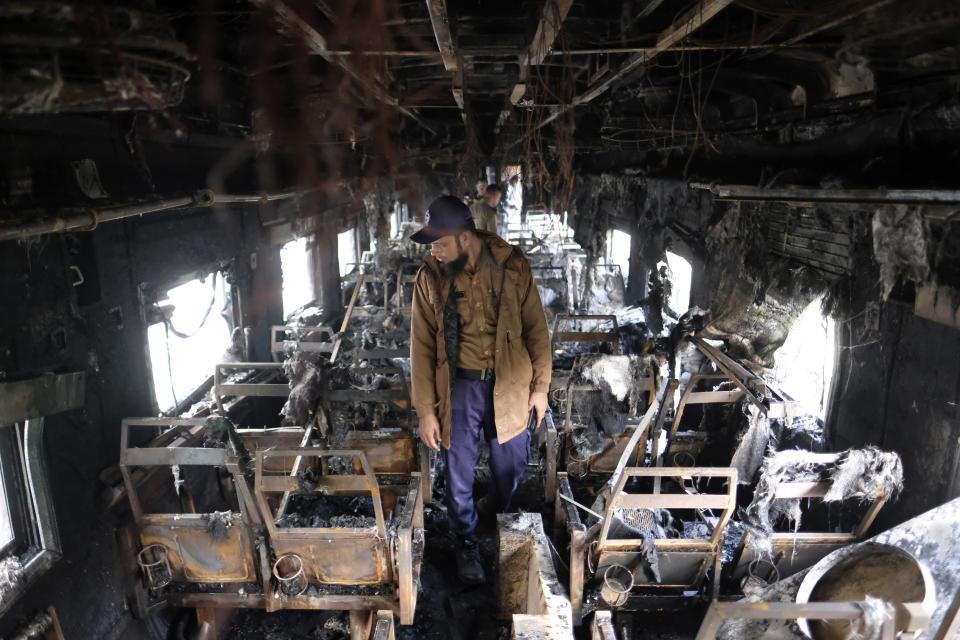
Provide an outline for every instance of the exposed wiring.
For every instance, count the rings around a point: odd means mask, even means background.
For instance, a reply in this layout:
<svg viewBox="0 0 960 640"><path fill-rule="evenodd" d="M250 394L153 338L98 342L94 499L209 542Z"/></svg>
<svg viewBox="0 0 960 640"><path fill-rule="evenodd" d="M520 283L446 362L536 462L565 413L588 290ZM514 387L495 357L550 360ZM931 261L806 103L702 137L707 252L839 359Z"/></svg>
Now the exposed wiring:
<svg viewBox="0 0 960 640"><path fill-rule="evenodd" d="M188 334L179 331L173 326L170 318L165 318L164 323L167 330L179 338L184 339L189 339L195 336L204 326L207 321L216 301L217 295L216 284L217 276L220 272L213 273L212 280L212 293L210 302L200 323L194 331Z"/></svg>
<svg viewBox="0 0 960 640"><path fill-rule="evenodd" d="M166 354L168 374L170 389L174 402L174 407L179 405L174 387L174 378L172 368L172 364L169 333L170 335L170 327L169 322L165 321L164 323L165 331L165 338Z"/></svg>

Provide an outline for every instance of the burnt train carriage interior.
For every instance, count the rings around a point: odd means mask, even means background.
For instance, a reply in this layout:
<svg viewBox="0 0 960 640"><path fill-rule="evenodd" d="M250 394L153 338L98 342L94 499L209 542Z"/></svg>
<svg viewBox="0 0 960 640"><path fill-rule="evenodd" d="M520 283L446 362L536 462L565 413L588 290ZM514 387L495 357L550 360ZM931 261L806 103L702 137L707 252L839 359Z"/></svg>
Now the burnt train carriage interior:
<svg viewBox="0 0 960 640"><path fill-rule="evenodd" d="M103 0L91 2L8 0L0 10L0 265L0 608L0 637L149 639L642 638L955 638L960 632L960 500L960 157L960 7L950 0L521 0ZM497 231L526 256L549 328L553 367L546 418L532 433L529 458L510 509L482 522L476 534L487 582L471 587L458 581L446 512L444 460L421 441L410 393L411 310L417 273L428 248L409 241L438 195L475 200L477 181L501 185ZM476 499L487 491L489 450L482 448L474 474Z"/></svg>

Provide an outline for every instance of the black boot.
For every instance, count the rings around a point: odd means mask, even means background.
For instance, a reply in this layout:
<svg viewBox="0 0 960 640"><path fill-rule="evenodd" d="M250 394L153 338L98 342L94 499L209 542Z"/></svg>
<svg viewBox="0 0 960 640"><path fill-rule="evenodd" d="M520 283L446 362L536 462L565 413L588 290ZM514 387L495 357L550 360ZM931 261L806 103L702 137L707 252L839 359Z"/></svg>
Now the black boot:
<svg viewBox="0 0 960 640"><path fill-rule="evenodd" d="M478 585L484 583L486 578L484 571L480 563L479 552L479 548L473 537L458 536L457 544L456 559L459 581L469 585Z"/></svg>

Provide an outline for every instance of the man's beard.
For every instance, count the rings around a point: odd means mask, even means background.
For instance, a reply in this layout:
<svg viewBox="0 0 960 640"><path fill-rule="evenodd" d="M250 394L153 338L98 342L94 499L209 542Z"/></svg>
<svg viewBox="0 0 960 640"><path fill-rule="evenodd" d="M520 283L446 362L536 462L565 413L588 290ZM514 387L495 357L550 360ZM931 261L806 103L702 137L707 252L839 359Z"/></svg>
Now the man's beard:
<svg viewBox="0 0 960 640"><path fill-rule="evenodd" d="M445 278L451 281L464 270L468 260L468 255L466 251L461 250L457 258L451 262L439 264L441 271Z"/></svg>

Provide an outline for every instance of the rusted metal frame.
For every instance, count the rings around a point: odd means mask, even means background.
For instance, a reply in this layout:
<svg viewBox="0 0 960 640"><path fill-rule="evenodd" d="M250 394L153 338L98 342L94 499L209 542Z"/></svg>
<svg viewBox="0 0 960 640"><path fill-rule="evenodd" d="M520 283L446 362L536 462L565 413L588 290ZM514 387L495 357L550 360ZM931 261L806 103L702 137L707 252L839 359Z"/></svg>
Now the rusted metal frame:
<svg viewBox="0 0 960 640"><path fill-rule="evenodd" d="M397 283L398 311L405 315L410 315L412 311L412 296L410 305L406 305L404 299L404 285L415 284L416 280L416 274L404 274L402 267L397 276Z"/></svg>
<svg viewBox="0 0 960 640"><path fill-rule="evenodd" d="M610 610L597 610L595 614L590 626L591 640L617 640L617 636L613 625L612 614Z"/></svg>
<svg viewBox="0 0 960 640"><path fill-rule="evenodd" d="M328 353L332 351L333 347L332 339L335 334L332 328L326 325L319 325L312 327L300 327L289 325L271 325L271 354L275 361L280 361L279 355L289 348L294 348L298 350L310 353ZM277 340L277 333L292 333L299 329L307 333L327 333L327 338L319 340L307 340L298 338Z"/></svg>
<svg viewBox="0 0 960 640"><path fill-rule="evenodd" d="M276 513L274 517L277 521L284 515L292 493L291 491L284 492L278 505ZM313 433L313 424L306 426L298 448L306 448L308 445ZM289 475L296 478L299 475L303 461L303 456L296 456Z"/></svg>
<svg viewBox="0 0 960 640"><path fill-rule="evenodd" d="M559 107L517 141L518 142L576 107L590 102L605 92L617 82L629 74L652 61L658 55L690 35L728 6L734 0L702 0L684 14L677 23L662 31L654 47L647 51L630 56L626 62L613 73L601 79L581 94L573 98L570 103Z"/></svg>
<svg viewBox="0 0 960 640"><path fill-rule="evenodd" d="M651 459L656 466L662 466L662 456L659 451L659 439L668 411L673 405L673 396L680 382L675 378L670 378L666 385L656 421L651 431ZM661 477L657 475L654 479L654 493L659 493L661 486Z"/></svg>
<svg viewBox="0 0 960 640"><path fill-rule="evenodd" d="M690 378L680 398L668 436L668 449L674 438L678 429L685 409L696 386L701 380L710 379L727 379L728 375L721 373L695 373Z"/></svg>
<svg viewBox="0 0 960 640"><path fill-rule="evenodd" d="M371 640L395 640L394 618L392 611L380 610L376 612L374 627Z"/></svg>
<svg viewBox="0 0 960 640"><path fill-rule="evenodd" d="M621 486L625 481L624 473L632 453L641 441L645 444L648 437L650 424L660 407L660 401L655 399L650 405L628 441L620 458L606 485L612 492L614 487Z"/></svg>
<svg viewBox="0 0 960 640"><path fill-rule="evenodd" d="M420 438L417 439L420 478L421 478L422 498L424 505L432 505L432 473L430 451Z"/></svg>
<svg viewBox="0 0 960 640"><path fill-rule="evenodd" d="M365 490L370 494L373 503L378 537L383 540L387 539L379 486L376 477L363 451L355 450L329 450L307 447L297 449L258 451L256 456L255 475L255 497L265 525L273 538L280 532L273 518L273 514L266 501L264 493L271 490L266 488L265 483L269 479L296 483L297 479L289 476L269 477L263 474L263 462L266 457L311 457L319 459L333 457L350 457L360 461L364 473L359 477ZM343 485L349 484L342 480L353 479L348 476L326 476L317 487ZM291 538L302 533L300 528L290 528L284 530ZM338 531L356 534L365 530L344 528ZM332 534L339 530L307 529L304 532L314 532L321 531ZM358 485L350 481L350 489Z"/></svg>
<svg viewBox="0 0 960 640"><path fill-rule="evenodd" d="M393 427L395 428L373 430L355 429L348 432L344 445L346 449L358 449L364 451L377 474L396 475L411 475L421 469L416 465L419 454L418 444L423 443L405 427ZM377 460L384 456L381 452L384 448L388 449L386 456L389 465L377 465ZM396 463L402 463L402 468L398 469Z"/></svg>
<svg viewBox="0 0 960 640"><path fill-rule="evenodd" d="M766 393L766 384L765 380L713 346L696 336L689 338L703 354L709 359L739 387L745 393L747 397L765 416L769 408L763 400Z"/></svg>
<svg viewBox="0 0 960 640"><path fill-rule="evenodd" d="M356 367L352 372L360 374L370 374L397 375L401 384L399 389L394 388L382 390L339 389L325 390L322 395L324 402L349 402L376 403L391 402L403 407L409 407L410 401L410 393L406 378L402 368L396 367Z"/></svg>
<svg viewBox="0 0 960 640"><path fill-rule="evenodd" d="M714 194L717 200L785 202L796 206L828 202L829 203L861 205L866 203L877 204L908 204L951 205L960 203L960 190L934 189L822 189L796 186L773 188L766 188L743 185L713 185L698 183L690 183L691 188L707 190Z"/></svg>
<svg viewBox="0 0 960 640"><path fill-rule="evenodd" d="M409 348L398 348L394 349L384 348L372 348L374 349L361 350L355 351L356 358L364 360L388 360L396 358L408 358L410 354Z"/></svg>
<svg viewBox="0 0 960 640"><path fill-rule="evenodd" d="M544 480L545 498L548 502L551 497L556 495L557 487L557 458L559 454L557 447L557 440L558 436L556 428L546 428L545 455L545 476Z"/></svg>
<svg viewBox="0 0 960 640"><path fill-rule="evenodd" d="M567 473L558 473L557 492L554 500L555 514L555 536L565 529L568 533L570 549L569 576L570 596L574 627L581 623L582 617L583 593L586 555L585 528L575 507L569 501L563 500L559 496L563 495L572 500L573 494Z"/></svg>
<svg viewBox="0 0 960 640"><path fill-rule="evenodd" d="M121 421L121 432L119 466L134 519L139 527L144 520L144 512L136 490L136 485L130 472L129 466L164 466L178 463L173 461L175 456L158 452L177 450L198 451L196 448L177 447L173 444L160 448L129 448L129 432L131 427L158 427L169 426L175 429L179 427L201 427L206 420L203 419L153 418L128 418ZM200 451L210 451L218 453L212 464L225 464L228 452L224 449L200 449ZM152 451L154 454L136 454L137 451Z"/></svg>
<svg viewBox="0 0 960 640"><path fill-rule="evenodd" d="M597 552L601 557L604 552L633 548L639 543L635 540L607 539L614 511L619 507L655 509L660 508L676 508L687 509L708 508L723 509L723 514L709 541L697 539L656 539L655 544L657 549L699 548L714 554L719 553L726 525L736 506L737 469L733 468L711 467L669 468L661 467L633 467L624 469L618 476L605 509L603 522L597 542ZM695 477L719 477L727 479L727 489L725 494L623 494L628 477L660 477L677 475ZM706 568L706 563L702 563L695 580L699 581Z"/></svg>
<svg viewBox="0 0 960 640"><path fill-rule="evenodd" d="M696 636L696 640L709 640L714 639L724 621L733 619L748 620L793 620L797 619L818 620L857 620L863 616L865 603L851 602L809 602L805 603L783 602L714 602L710 605ZM888 620L883 625L880 636L884 640L893 640L895 632L894 620Z"/></svg>
<svg viewBox="0 0 960 640"><path fill-rule="evenodd" d="M525 93L527 80L530 66L541 64L552 48L564 21L573 3L573 0L546 0L541 12L536 31L525 53L519 57L519 71L518 80L509 95L509 103L515 107Z"/></svg>
<svg viewBox="0 0 960 640"><path fill-rule="evenodd" d="M361 289L367 277L367 274L361 273L357 279L350 301L342 322L329 360L331 365L335 362L343 342L343 334L346 330L353 313Z"/></svg>
<svg viewBox="0 0 960 640"><path fill-rule="evenodd" d="M618 323L615 315L585 315L557 314L551 336L551 347L559 342L610 342L613 346L614 351L619 352L620 348ZM612 322L612 331L572 331L562 332L558 330L561 321L573 322L585 320L599 320Z"/></svg>
<svg viewBox="0 0 960 640"><path fill-rule="evenodd" d="M217 363L214 367L214 395L218 408L222 411L224 410L223 397L233 396L238 398L250 396L255 397L288 397L290 389L288 384L264 382L260 383L224 383L223 370L259 369L264 370L275 370L274 374L269 379L282 372L283 363L275 362L239 362L237 363Z"/></svg>
<svg viewBox="0 0 960 640"><path fill-rule="evenodd" d="M334 610L338 611L367 610L388 610L398 614L398 605L391 596L365 595L322 595L316 596L300 595L285 597L280 608L298 610ZM267 608L267 597L263 594L211 593L170 592L166 596L167 603L173 606L193 608L198 607L229 608Z"/></svg>
<svg viewBox="0 0 960 640"><path fill-rule="evenodd" d="M428 125L415 113L400 105L398 99L391 96L379 77L372 79L366 78L354 69L346 57L331 55L324 37L311 25L304 20L283 0L250 0L252 4L262 9L272 9L275 14L282 24L293 33L297 33L301 36L311 52L322 57L328 62L340 68L352 78L369 90L376 99L392 107L435 136L437 132Z"/></svg>
<svg viewBox="0 0 960 640"><path fill-rule="evenodd" d="M398 594L401 624L412 624L417 600L417 594L416 579L419 574L420 566L414 566L413 557L413 538L416 531L423 532L423 498L420 486L420 479L419 474L415 474L412 479L407 492L403 510L399 516L398 536L397 543L398 557L396 561L398 569Z"/></svg>
<svg viewBox="0 0 960 640"><path fill-rule="evenodd" d="M888 496L884 494L875 501L874 501L861 521L855 529L854 534L858 539L863 538L876 517L879 511L884 505L888 498Z"/></svg>
<svg viewBox="0 0 960 640"><path fill-rule="evenodd" d="M26 380L13 381L0 383L0 428L29 420L59 413L83 406L85 399L86 372L74 372L65 374L45 375Z"/></svg>

